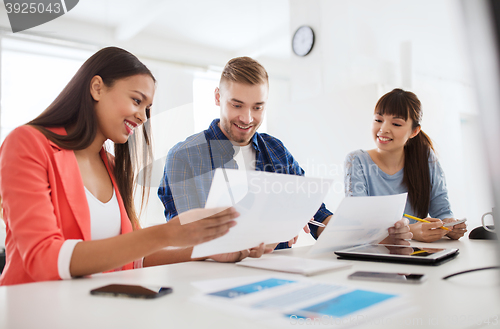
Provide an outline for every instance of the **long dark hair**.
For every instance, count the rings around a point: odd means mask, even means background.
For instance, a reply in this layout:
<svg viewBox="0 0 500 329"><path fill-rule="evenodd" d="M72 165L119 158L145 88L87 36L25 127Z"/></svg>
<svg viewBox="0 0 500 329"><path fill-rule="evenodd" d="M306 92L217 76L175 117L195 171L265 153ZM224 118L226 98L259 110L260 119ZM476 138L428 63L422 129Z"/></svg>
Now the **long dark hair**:
<svg viewBox="0 0 500 329"><path fill-rule="evenodd" d="M416 215L422 218L427 217L430 203L431 184L430 180L429 163L430 150L434 151L430 137L421 130L415 137L409 139L404 146L404 167L403 184L408 188L408 196L411 206L417 213ZM421 103L414 93L400 89L395 89L380 98L375 107L375 113L382 115L386 114L403 118L406 122L409 117L412 121L412 131L421 125L422 115Z"/></svg>
<svg viewBox="0 0 500 329"><path fill-rule="evenodd" d="M98 51L85 62L62 91L46 110L27 124L33 126L43 133L47 138L62 148L73 150L81 150L91 145L97 135L97 119L94 109L95 102L90 93L91 79L96 75L100 76L107 87L112 87L117 80L141 74L150 76L156 82L155 78L147 67L134 55L123 49L115 47L107 47ZM113 172L117 186L123 200L125 208L135 230L140 227L134 204L134 195L136 184L136 175L142 166L146 172L152 157L150 131L150 121L148 120L137 133L132 135L126 143L114 145L115 156L113 168ZM149 190L149 172L142 173L142 194L141 211L144 204L144 200ZM52 127L63 127L67 129L68 135L59 135L47 129ZM140 143L141 129L145 144ZM149 108L146 112L146 118L150 118ZM138 157L142 152L142 159Z"/></svg>

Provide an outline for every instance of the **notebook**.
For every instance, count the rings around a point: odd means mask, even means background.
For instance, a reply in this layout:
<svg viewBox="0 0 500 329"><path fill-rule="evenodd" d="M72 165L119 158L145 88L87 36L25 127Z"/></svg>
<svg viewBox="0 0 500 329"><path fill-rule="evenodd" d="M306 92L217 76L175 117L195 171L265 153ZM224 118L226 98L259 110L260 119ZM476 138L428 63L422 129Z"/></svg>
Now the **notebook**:
<svg viewBox="0 0 500 329"><path fill-rule="evenodd" d="M248 258L236 264L242 266L251 267L268 270L299 274L309 276L328 271L339 270L349 268L353 265L344 262L302 258L289 256L269 255L269 256L256 259Z"/></svg>

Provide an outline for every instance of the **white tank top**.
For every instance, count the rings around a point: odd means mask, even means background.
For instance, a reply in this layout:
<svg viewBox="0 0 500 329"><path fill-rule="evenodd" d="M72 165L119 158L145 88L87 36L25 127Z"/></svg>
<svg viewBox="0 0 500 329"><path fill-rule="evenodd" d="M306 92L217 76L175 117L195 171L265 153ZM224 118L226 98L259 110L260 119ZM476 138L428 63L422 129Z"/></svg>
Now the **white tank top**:
<svg viewBox="0 0 500 329"><path fill-rule="evenodd" d="M112 198L104 204L85 188L88 203L90 212L91 226L91 239L94 240L103 239L120 235L121 231L121 219L120 210L114 188Z"/></svg>
<svg viewBox="0 0 500 329"><path fill-rule="evenodd" d="M120 210L114 188L113 189L113 196L108 202L103 203L85 188L85 190L90 212L91 240L103 239L120 235L121 233L121 217ZM79 239L67 239L63 244L59 252L58 259L58 268L59 276L63 279L71 279L70 268L70 264L73 251L77 243L83 240ZM142 267L143 258L134 262L134 268L138 268Z"/></svg>

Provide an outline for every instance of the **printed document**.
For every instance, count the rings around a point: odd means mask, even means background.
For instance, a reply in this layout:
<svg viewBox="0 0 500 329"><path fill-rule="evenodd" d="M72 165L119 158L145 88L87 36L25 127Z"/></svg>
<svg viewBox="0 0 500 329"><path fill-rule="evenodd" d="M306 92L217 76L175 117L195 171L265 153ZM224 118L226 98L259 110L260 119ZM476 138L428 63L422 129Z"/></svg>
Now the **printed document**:
<svg viewBox="0 0 500 329"><path fill-rule="evenodd" d="M215 173L205 208L224 207L233 206L241 215L234 220L238 223L226 235L194 247L192 255L193 258L238 251L255 247L262 243L268 244L288 241L298 234L319 209L332 184L332 179L310 178L301 176L255 171L248 171L218 168Z"/></svg>
<svg viewBox="0 0 500 329"><path fill-rule="evenodd" d="M388 228L392 227L398 221L402 218L406 204L407 193L385 196L350 197L344 198L326 227L316 242L311 248L309 254L341 250L342 249L364 244L378 243L388 236Z"/></svg>

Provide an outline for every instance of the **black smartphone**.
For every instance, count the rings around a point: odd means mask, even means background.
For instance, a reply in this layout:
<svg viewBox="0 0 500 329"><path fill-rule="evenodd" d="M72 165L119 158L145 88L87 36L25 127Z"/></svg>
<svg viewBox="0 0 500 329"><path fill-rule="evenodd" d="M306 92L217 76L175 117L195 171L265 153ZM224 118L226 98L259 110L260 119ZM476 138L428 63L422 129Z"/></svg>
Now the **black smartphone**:
<svg viewBox="0 0 500 329"><path fill-rule="evenodd" d="M387 282L410 283L421 283L426 280L426 274L402 273L376 272L357 271L348 276L349 279L378 281Z"/></svg>
<svg viewBox="0 0 500 329"><path fill-rule="evenodd" d="M102 295L120 297L145 298L148 299L156 298L170 293L173 291L171 287L147 286L133 285L119 284L113 284L97 288L90 291L91 295Z"/></svg>

